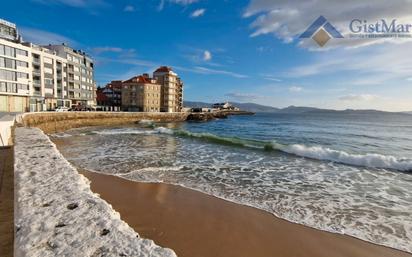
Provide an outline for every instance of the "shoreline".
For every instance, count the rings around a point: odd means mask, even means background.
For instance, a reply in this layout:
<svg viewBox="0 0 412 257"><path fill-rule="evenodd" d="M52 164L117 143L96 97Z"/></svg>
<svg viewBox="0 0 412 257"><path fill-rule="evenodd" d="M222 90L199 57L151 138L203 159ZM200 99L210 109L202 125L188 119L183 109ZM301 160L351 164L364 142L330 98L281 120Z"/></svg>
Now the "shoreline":
<svg viewBox="0 0 412 257"><path fill-rule="evenodd" d="M119 213L90 189L90 181L80 174L61 154L54 143L39 128L15 128L15 157L15 194L16 204L14 210L15 237L14 252L16 256L160 256L176 256L173 250L158 246L152 240L143 238L124 221L120 217Z"/></svg>
<svg viewBox="0 0 412 257"><path fill-rule="evenodd" d="M119 212L123 220L145 237L149 238L164 247L172 248L180 256L257 256L372 256L412 256L412 254L398 250L364 241L350 236L323 231L281 219L268 212L248 206L235 203L194 190L179 186L162 183L147 183L128 180L116 176L97 173L79 169L79 173L87 177L91 182L91 189L110 204Z"/></svg>
<svg viewBox="0 0 412 257"><path fill-rule="evenodd" d="M150 238L164 247L169 247L176 251L179 256L226 256L354 256L412 256L410 253L378 245L349 236L327 232L308 227L281 219L268 212L244 205L232 202L194 190L178 186L161 183L147 183L131 181L114 176L89 172L91 187L94 193L100 194L102 199L108 202L134 230L146 238ZM142 193L148 198L139 203L142 212L149 210L147 220L143 220L141 213L136 216L136 198L140 198ZM159 206L152 207L160 202L156 197L160 192L169 202ZM178 248L168 243L183 244L182 251L196 251L186 255L181 255ZM171 232L176 236L164 245L162 240ZM120 195L118 193L126 188L131 194ZM205 234L202 240L191 237L197 236L200 232ZM206 209L204 213L198 208L193 208L197 204ZM178 213L181 217L174 215L163 215L169 212ZM119 185L113 187L115 180L121 180ZM124 204L125 209L123 211L117 204ZM140 224L133 224L137 217ZM196 224L187 225L186 222L196 222ZM173 227L172 231L163 229ZM100 189L96 189L96 184L100 185ZM195 255L202 250L201 255ZM180 223L175 221L180 218ZM133 186L127 186L130 182ZM187 238L181 238L184 234ZM77 171L84 175L81 170ZM267 230L274 228L271 232Z"/></svg>

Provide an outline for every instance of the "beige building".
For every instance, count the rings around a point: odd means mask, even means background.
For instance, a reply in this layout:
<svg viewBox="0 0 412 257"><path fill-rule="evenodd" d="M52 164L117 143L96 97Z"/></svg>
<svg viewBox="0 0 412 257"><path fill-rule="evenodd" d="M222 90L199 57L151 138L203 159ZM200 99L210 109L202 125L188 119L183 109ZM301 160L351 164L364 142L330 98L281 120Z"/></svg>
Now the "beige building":
<svg viewBox="0 0 412 257"><path fill-rule="evenodd" d="M159 112L161 107L160 99L161 93L161 85L157 83L155 79L150 79L148 75L146 74L140 76L136 76L128 80L123 81L122 90L122 110L127 111L155 112Z"/></svg>
<svg viewBox="0 0 412 257"><path fill-rule="evenodd" d="M183 107L183 84L177 74L173 72L171 68L166 66L162 66L157 69L153 74L153 78L156 79L158 84L162 85L161 100L161 112L181 112Z"/></svg>
<svg viewBox="0 0 412 257"><path fill-rule="evenodd" d="M80 103L86 105L95 105L95 84L93 78L93 61L83 52L74 50L64 45L52 46L38 46L27 42L23 42L19 35L15 24L0 19L0 112L5 111L15 112L38 111L52 110L60 106L65 106L69 107L73 104Z"/></svg>

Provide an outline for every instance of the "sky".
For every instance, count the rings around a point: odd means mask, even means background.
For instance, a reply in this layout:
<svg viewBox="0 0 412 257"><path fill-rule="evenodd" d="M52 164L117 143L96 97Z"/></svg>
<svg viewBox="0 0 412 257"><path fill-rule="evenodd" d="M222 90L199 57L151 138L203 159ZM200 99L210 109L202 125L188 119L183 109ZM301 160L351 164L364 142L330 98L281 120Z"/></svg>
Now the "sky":
<svg viewBox="0 0 412 257"><path fill-rule="evenodd" d="M354 18L374 23L382 19L395 20L412 24L412 0L383 1L325 0L120 0L14 0L3 2L0 11L0 18L16 23L24 40L40 44L59 44L65 42L74 48L86 51L95 61L95 78L98 85L103 86L112 80L123 80L142 73L151 73L160 65L171 66L185 83L184 100L211 102L229 101L236 102L250 102L279 107L294 105L336 109L375 109L391 111L412 111L412 38L395 38L355 39L349 37L349 22ZM321 14L345 37L343 39L333 38L322 48L311 39L298 38Z"/></svg>

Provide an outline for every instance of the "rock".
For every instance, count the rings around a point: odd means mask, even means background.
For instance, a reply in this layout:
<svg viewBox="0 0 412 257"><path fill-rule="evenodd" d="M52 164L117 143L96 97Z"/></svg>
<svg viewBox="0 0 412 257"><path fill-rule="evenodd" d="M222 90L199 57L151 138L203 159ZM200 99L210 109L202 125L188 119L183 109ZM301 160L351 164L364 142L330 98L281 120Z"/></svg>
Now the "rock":
<svg viewBox="0 0 412 257"><path fill-rule="evenodd" d="M104 236L110 233L110 230L106 229L103 229L100 235L103 236Z"/></svg>
<svg viewBox="0 0 412 257"><path fill-rule="evenodd" d="M78 204L76 203L72 203L68 205L67 204L67 208L70 210L73 210L77 208L78 206Z"/></svg>
<svg viewBox="0 0 412 257"><path fill-rule="evenodd" d="M60 223L55 226L57 228L65 227L67 225L63 223Z"/></svg>

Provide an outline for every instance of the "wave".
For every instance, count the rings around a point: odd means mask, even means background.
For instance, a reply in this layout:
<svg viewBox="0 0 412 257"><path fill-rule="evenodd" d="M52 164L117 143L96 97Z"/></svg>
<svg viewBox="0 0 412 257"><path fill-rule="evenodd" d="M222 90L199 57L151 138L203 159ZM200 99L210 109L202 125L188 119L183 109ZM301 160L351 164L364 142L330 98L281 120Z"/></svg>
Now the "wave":
<svg viewBox="0 0 412 257"><path fill-rule="evenodd" d="M360 166L364 167L389 169L403 171L412 171L412 159L402 158L398 158L394 156L373 153L359 154L350 153L320 146L308 146L301 144L296 144L286 145L278 143L275 141L263 141L233 137L226 137L220 136L210 133L197 133L179 129L171 129L163 127L157 127L152 130L121 129L115 130L111 130L95 131L95 133L103 135L128 134L163 134L174 135L182 137L196 138L196 139L218 144L265 150L266 151L279 151L297 156L318 160L328 161L355 166Z"/></svg>
<svg viewBox="0 0 412 257"><path fill-rule="evenodd" d="M285 145L275 142L276 141L269 142L233 137L224 137L208 133L195 133L183 130L174 130L163 128L157 131L164 131L168 134L196 138L210 142L228 145L232 145L251 148L260 149L268 151L276 150L302 157L319 160L323 160L356 166L362 166L366 167L392 169L402 171L412 171L412 160L410 159L373 153L359 154L348 153L344 151L336 150L320 146L308 146L300 144Z"/></svg>
<svg viewBox="0 0 412 257"><path fill-rule="evenodd" d="M357 166L362 166L367 167L392 169L402 171L412 171L412 160L404 158L399 159L393 156L389 156L380 154L373 153L361 154L353 154L342 151L332 149L319 146L308 146L297 144L292 145L284 146L281 150L287 153L308 158L320 160L324 160Z"/></svg>

